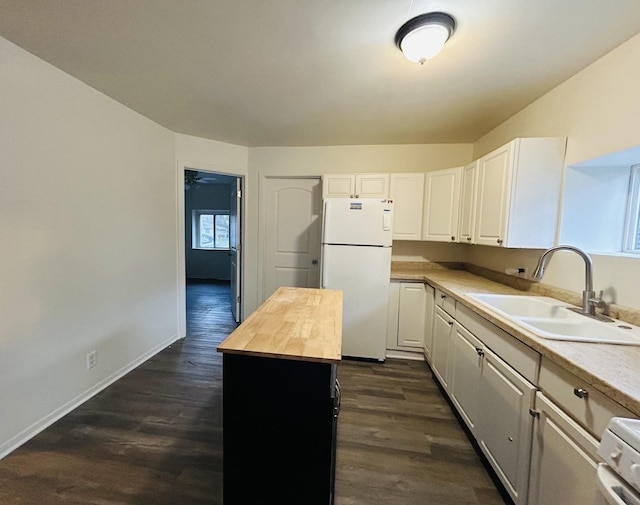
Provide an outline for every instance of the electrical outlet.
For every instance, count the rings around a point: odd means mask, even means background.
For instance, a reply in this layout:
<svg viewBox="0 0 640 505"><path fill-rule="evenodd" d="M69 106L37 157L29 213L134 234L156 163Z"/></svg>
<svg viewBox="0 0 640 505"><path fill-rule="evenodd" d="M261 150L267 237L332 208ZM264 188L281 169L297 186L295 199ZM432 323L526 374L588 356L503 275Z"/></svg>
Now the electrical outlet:
<svg viewBox="0 0 640 505"><path fill-rule="evenodd" d="M86 365L88 370L96 366L97 364L97 351L93 351L89 352L86 356Z"/></svg>

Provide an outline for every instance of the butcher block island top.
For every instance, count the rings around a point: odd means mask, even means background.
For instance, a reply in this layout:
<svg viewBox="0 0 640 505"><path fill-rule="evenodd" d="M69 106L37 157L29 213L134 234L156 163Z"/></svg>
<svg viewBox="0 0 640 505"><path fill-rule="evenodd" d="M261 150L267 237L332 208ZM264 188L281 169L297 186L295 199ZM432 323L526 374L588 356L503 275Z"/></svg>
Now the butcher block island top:
<svg viewBox="0 0 640 505"><path fill-rule="evenodd" d="M342 323L342 291L321 289L281 287L273 294L217 347L218 352L278 358L296 360L332 363L341 361Z"/></svg>

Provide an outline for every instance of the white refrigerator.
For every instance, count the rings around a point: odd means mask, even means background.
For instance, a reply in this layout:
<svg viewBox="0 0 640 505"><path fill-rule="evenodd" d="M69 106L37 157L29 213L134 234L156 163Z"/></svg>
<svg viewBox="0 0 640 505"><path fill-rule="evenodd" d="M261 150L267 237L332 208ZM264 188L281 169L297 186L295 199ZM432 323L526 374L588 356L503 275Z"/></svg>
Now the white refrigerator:
<svg viewBox="0 0 640 505"><path fill-rule="evenodd" d="M387 310L389 292L392 236L393 206L389 200L367 199L325 198L324 203L323 222L321 288L343 290L343 327L342 356L375 359L384 362L386 347Z"/></svg>

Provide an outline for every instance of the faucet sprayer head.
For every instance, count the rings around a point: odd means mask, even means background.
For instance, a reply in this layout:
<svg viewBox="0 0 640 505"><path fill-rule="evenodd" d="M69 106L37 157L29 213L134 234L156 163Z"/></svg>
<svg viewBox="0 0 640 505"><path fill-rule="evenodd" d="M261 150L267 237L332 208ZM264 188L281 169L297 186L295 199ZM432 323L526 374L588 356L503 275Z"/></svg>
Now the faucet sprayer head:
<svg viewBox="0 0 640 505"><path fill-rule="evenodd" d="M538 261L538 263L535 268L532 274L532 279L541 280L544 274L545 266L543 262L542 261Z"/></svg>
<svg viewBox="0 0 640 505"><path fill-rule="evenodd" d="M547 250L539 257L538 262L532 274L532 279L541 280L544 274L547 263L554 252L555 252L556 248L552 248Z"/></svg>

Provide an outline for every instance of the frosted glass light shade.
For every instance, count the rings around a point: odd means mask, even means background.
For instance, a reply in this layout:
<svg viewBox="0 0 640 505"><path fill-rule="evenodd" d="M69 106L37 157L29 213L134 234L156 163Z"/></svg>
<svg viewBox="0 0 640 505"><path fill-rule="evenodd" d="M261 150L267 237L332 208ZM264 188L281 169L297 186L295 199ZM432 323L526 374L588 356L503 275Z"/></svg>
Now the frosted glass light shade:
<svg viewBox="0 0 640 505"><path fill-rule="evenodd" d="M400 47L405 57L410 61L423 63L437 55L442 49L449 36L449 32L444 26L437 24L433 24L424 26L414 30L404 37Z"/></svg>
<svg viewBox="0 0 640 505"><path fill-rule="evenodd" d="M432 58L440 52L446 42L451 36L455 30L456 24L454 18L447 14L440 12L433 12L420 15L411 19L404 23L396 33L395 40L397 46L403 53L407 59L413 62L418 62L422 64L426 61Z"/></svg>

